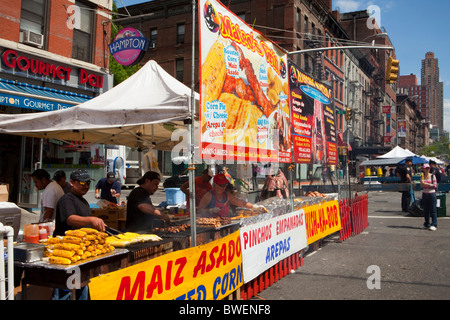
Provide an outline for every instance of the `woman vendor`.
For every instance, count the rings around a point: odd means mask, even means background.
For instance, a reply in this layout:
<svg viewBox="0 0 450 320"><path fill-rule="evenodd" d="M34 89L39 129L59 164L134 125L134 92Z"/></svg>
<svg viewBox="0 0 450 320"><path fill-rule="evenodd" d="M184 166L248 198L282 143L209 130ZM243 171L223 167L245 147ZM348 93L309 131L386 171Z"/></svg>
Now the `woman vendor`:
<svg viewBox="0 0 450 320"><path fill-rule="evenodd" d="M257 210L265 210L264 206L252 204L245 201L236 197L231 193L226 191L226 188L229 182L229 181L224 174L216 174L213 179L213 190L206 193L200 201L198 211L200 215L208 217L225 217L229 215L230 211L230 203L238 207L242 207Z"/></svg>

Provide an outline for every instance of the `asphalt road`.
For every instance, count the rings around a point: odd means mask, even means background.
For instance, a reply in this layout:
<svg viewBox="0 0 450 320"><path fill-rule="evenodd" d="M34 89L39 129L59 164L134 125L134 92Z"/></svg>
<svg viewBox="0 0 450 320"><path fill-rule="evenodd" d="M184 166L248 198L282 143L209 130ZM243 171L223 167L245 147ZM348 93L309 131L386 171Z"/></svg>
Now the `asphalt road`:
<svg viewBox="0 0 450 320"><path fill-rule="evenodd" d="M300 299L327 300L444 300L450 299L450 217L438 218L438 231L422 230L423 218L409 217L400 210L400 192L370 192L369 197L369 226L363 233L339 243L335 237L324 242L322 248L307 255L304 260L304 265L259 294L253 299L278 300L296 300ZM450 206L447 204L447 214L450 215Z"/></svg>

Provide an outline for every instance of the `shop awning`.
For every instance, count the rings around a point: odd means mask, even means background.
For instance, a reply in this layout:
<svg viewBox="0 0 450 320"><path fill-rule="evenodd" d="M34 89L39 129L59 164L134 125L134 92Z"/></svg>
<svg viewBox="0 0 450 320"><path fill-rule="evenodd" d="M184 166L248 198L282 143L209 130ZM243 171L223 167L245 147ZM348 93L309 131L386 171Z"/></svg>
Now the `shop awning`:
<svg viewBox="0 0 450 320"><path fill-rule="evenodd" d="M190 106L191 94L191 89L171 76L154 61L149 61L146 65L122 83L96 97L81 104L61 110L23 114L4 114L0 119L0 133L14 134L42 138L48 138L70 141L77 141L95 144L99 143L121 145L139 148L155 143L154 149L161 150L173 150L175 146L180 146L181 141L187 146L180 131L172 136L172 132L178 129L186 129L186 125L182 121L191 118ZM196 107L198 111L199 94L195 93Z"/></svg>
<svg viewBox="0 0 450 320"><path fill-rule="evenodd" d="M50 111L59 110L72 107L75 105L89 101L92 97L85 95L70 92L51 88L42 87L25 83L4 79L0 79L0 104L42 111Z"/></svg>

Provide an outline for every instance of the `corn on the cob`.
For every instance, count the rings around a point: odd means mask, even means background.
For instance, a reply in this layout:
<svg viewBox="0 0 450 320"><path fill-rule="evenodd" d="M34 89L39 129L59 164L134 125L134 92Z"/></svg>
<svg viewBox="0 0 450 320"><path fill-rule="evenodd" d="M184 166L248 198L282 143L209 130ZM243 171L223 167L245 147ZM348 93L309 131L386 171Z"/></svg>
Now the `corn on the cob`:
<svg viewBox="0 0 450 320"><path fill-rule="evenodd" d="M58 264L69 265L71 264L71 260L67 258L56 256L50 256L49 258L49 262L52 264Z"/></svg>
<svg viewBox="0 0 450 320"><path fill-rule="evenodd" d="M67 258L71 258L76 253L73 251L63 250L59 249L55 249L55 250L50 251L53 256L55 256Z"/></svg>
<svg viewBox="0 0 450 320"><path fill-rule="evenodd" d="M85 234L92 235L96 235L100 232L98 230L91 228L82 228L78 230L82 231L87 233Z"/></svg>
<svg viewBox="0 0 450 320"><path fill-rule="evenodd" d="M217 41L212 47L209 52L201 68L202 75L202 92L204 96L202 102L202 108L201 112L204 113L206 112L206 102L210 102L217 99L221 92L225 81L226 75L226 70L224 54L224 47L221 42Z"/></svg>
<svg viewBox="0 0 450 320"><path fill-rule="evenodd" d="M46 244L56 244L61 242L62 240L62 238L58 237L49 237L46 242Z"/></svg>
<svg viewBox="0 0 450 320"><path fill-rule="evenodd" d="M53 249L69 250L79 250L81 249L80 245L71 243L60 243L53 245Z"/></svg>
<svg viewBox="0 0 450 320"><path fill-rule="evenodd" d="M87 233L83 231L79 230L68 230L65 232L66 236L72 236L80 238L84 239L82 238L86 237Z"/></svg>
<svg viewBox="0 0 450 320"><path fill-rule="evenodd" d="M71 236L64 236L62 240L62 242L69 243L77 244L81 244L83 241L82 239L77 237Z"/></svg>
<svg viewBox="0 0 450 320"><path fill-rule="evenodd" d="M75 255L70 258L71 262L76 262L80 260L81 260L81 256L79 255Z"/></svg>

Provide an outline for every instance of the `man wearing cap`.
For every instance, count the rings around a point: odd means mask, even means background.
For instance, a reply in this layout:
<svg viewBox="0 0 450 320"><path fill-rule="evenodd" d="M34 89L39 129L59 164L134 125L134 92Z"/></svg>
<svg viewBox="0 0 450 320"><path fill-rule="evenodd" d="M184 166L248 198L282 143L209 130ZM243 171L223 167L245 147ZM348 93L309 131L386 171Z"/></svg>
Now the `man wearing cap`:
<svg viewBox="0 0 450 320"><path fill-rule="evenodd" d="M127 208L126 230L131 232L151 230L156 227L161 227L163 222L170 222L169 217L154 207L150 198L158 189L161 179L159 174L153 171L149 171L144 174L144 176L136 182L139 186L132 190L128 197Z"/></svg>
<svg viewBox="0 0 450 320"><path fill-rule="evenodd" d="M264 206L252 204L245 201L236 197L231 193L226 191L226 188L229 183L229 181L224 174L218 174L214 176L213 183L213 189L205 194L201 200L199 204L199 214L204 216L215 217L225 217L229 215L230 211L230 203L238 207L242 207L257 210L265 210Z"/></svg>
<svg viewBox="0 0 450 320"><path fill-rule="evenodd" d="M121 187L120 183L115 179L115 172L108 172L107 177L99 180L95 187L95 195L96 199L104 199L113 203L117 205L117 199L120 197Z"/></svg>
<svg viewBox="0 0 450 320"><path fill-rule="evenodd" d="M91 212L89 204L83 196L88 192L92 179L87 171L83 169L77 169L71 173L70 178L71 189L68 193L63 195L59 200L56 206L56 215L54 236L60 235L63 236L67 230L76 229L84 227L90 227L101 231L105 231L105 222L100 218L91 216Z"/></svg>
<svg viewBox="0 0 450 320"><path fill-rule="evenodd" d="M195 203L197 207L205 194L209 191L213 189L210 181L214 175L210 169L205 169L200 176L195 178L195 199L196 199ZM187 195L186 207L188 211L190 210L189 189L189 181L186 181L180 188L181 191Z"/></svg>

